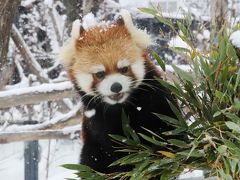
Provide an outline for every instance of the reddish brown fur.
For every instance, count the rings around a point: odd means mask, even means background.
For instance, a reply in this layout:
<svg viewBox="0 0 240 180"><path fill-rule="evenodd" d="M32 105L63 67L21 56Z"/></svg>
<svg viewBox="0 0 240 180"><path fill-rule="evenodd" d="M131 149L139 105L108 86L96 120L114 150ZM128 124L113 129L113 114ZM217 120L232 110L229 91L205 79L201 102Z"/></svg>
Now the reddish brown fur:
<svg viewBox="0 0 240 180"><path fill-rule="evenodd" d="M128 30L123 24L118 23L104 29L104 27L96 27L91 29L87 31L83 31L75 45L76 45L77 52L75 57L74 63L72 68L74 69L75 73L77 73L77 71L89 73L91 67L95 65L102 64L106 67L106 73L109 74L117 71L117 64L119 60L128 59L129 63L133 63L137 60L142 57L143 50L138 47L135 42L133 42L131 35Z"/></svg>

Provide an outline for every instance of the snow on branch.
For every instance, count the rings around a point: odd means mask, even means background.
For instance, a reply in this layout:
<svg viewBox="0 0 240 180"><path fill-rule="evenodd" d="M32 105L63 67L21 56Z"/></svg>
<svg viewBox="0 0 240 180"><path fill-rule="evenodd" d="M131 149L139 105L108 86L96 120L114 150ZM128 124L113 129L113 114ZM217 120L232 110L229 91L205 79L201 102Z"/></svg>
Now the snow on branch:
<svg viewBox="0 0 240 180"><path fill-rule="evenodd" d="M14 106L30 104L35 104L43 101L60 100L64 98L68 98L75 97L77 96L73 89L73 85L68 81L67 82L55 83L48 83L37 86L22 88L3 91L0 91L0 109Z"/></svg>
<svg viewBox="0 0 240 180"><path fill-rule="evenodd" d="M75 125L77 126L72 126L70 130L66 130L69 128L58 130L37 130L31 131L13 132L0 132L0 144L4 144L9 143L20 141L30 141L44 139L72 139L79 136L80 126L81 125Z"/></svg>
<svg viewBox="0 0 240 180"><path fill-rule="evenodd" d="M59 115L55 117L48 121L44 121L44 122L38 124L22 125L13 125L4 127L4 129L1 129L1 132L16 132L14 133L25 131L42 130L51 129L55 129L62 128L73 125L80 124L81 118L82 118L82 114L80 110L81 106L81 103L78 103L70 112L63 114L60 113Z"/></svg>

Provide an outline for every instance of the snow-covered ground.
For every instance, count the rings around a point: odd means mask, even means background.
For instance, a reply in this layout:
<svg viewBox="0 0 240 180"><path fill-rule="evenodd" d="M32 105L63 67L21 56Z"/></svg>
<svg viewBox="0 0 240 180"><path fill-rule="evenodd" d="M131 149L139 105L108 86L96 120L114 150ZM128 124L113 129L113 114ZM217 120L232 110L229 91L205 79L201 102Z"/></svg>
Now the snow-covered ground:
<svg viewBox="0 0 240 180"><path fill-rule="evenodd" d="M49 170L48 178L46 178L47 170L48 155L49 141L47 140L40 140L39 143L40 156L39 169L39 180L63 180L67 178L74 178L73 171L61 167L61 165L66 164L71 164L78 163L81 147L80 140L51 140L50 144L49 163ZM4 145L0 145L0 180L24 180L24 142L19 142L17 143L13 143Z"/></svg>

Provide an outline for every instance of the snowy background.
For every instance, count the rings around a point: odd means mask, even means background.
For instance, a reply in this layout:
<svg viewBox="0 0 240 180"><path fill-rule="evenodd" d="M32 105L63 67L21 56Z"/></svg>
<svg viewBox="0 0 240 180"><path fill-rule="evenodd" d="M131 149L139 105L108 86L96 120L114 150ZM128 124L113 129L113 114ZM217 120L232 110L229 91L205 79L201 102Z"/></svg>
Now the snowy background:
<svg viewBox="0 0 240 180"><path fill-rule="evenodd" d="M174 63L184 70L190 70L186 60L182 57L173 52L170 48L174 46L188 48L186 44L151 16L142 13L137 9L140 7L149 7L156 6L160 7L165 17L175 20L182 19L184 14L190 13L195 22L192 28L198 48L205 48L209 40L210 36L209 28L201 26L210 20L209 0L195 1L197 0L140 0L102 0L94 1L94 5L89 7L90 1L85 0L81 1L75 1L71 4L68 0L22 0L17 12L16 13L16 19L13 26L13 30L18 38L21 47L25 49L25 57L17 44L13 36L11 36L8 56L11 60L13 65L13 72L10 80L7 86L0 93L0 98L4 99L0 103L0 180L24 180L24 153L27 142L20 141L17 137L18 134L31 133L39 139L44 139L46 140L39 140L39 180L60 180L73 177L72 171L62 168L61 164L78 163L81 147L81 141L79 136L81 113L81 104L78 97L72 93L72 87L63 68L58 59L58 53L63 43L68 37L70 30L71 22L77 18L82 18L85 27L91 26L102 20L113 20L121 8L128 9L132 14L135 22L140 28L147 29L157 44L152 48L158 52L167 63ZM65 92L63 98L54 98L49 101L45 100L39 103L33 103L35 98L26 98L23 103L21 100L25 95L48 94L52 92L59 92L59 96ZM239 16L240 9L240 5L239 1L229 1L229 9L234 10L235 16ZM49 132L49 130L53 130L56 135L50 140L41 137L43 133ZM203 172L195 172L191 175L181 177L186 178L200 177ZM6 135L10 139L8 143L3 140ZM167 64L167 70L171 72L174 70ZM233 36L233 41L236 45L240 44ZM65 125L70 119L73 119L73 123ZM165 34L160 34L159 29L163 30ZM233 35L239 38L239 32ZM23 140L29 140L30 135ZM30 65L26 58L31 62L31 67ZM11 102L11 106L7 105Z"/></svg>

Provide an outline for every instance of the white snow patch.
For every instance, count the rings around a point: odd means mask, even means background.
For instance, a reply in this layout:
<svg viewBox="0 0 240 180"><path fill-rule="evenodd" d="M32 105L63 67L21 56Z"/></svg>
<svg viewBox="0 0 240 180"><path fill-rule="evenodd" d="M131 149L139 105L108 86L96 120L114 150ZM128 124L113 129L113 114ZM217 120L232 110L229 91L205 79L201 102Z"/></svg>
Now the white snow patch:
<svg viewBox="0 0 240 180"><path fill-rule="evenodd" d="M21 4L21 5L25 7L29 6L34 2L37 0L24 0L26 1L22 1Z"/></svg>
<svg viewBox="0 0 240 180"><path fill-rule="evenodd" d="M85 30L86 28L86 30L91 28L97 25L98 23L95 17L94 18L94 14L90 12L91 13L86 14L83 18L83 20L82 25Z"/></svg>
<svg viewBox="0 0 240 180"><path fill-rule="evenodd" d="M65 81L67 82L55 83L48 83L37 86L31 87L26 87L17 89L17 92L16 89L13 89L5 91L0 91L0 97L11 96L21 95L30 93L39 92L45 93L54 91L55 90L64 90L71 89L73 88L73 84L69 81Z"/></svg>
<svg viewBox="0 0 240 180"><path fill-rule="evenodd" d="M44 4L48 6L50 9L53 5L53 0L44 0Z"/></svg>
<svg viewBox="0 0 240 180"><path fill-rule="evenodd" d="M210 31L208 30L204 30L203 33L203 37L206 39L210 39Z"/></svg>
<svg viewBox="0 0 240 180"><path fill-rule="evenodd" d="M143 110L142 109L142 107L137 107L136 109L139 111Z"/></svg>
<svg viewBox="0 0 240 180"><path fill-rule="evenodd" d="M55 117L48 121L44 121L43 123L34 125L23 125L25 126L13 125L8 127L3 131L7 133L8 132L14 133L15 132L23 132L31 130L45 129L43 128L50 126L48 125L56 124L58 122L63 122L71 118L72 117L76 116L79 110L82 105L81 103L78 103L71 111L65 114L63 114L59 113L59 115Z"/></svg>
<svg viewBox="0 0 240 180"><path fill-rule="evenodd" d="M94 109L90 109L92 110L85 111L84 114L87 118L91 118L92 117L96 114L96 110Z"/></svg>
<svg viewBox="0 0 240 180"><path fill-rule="evenodd" d="M189 180L193 179L200 180L204 180L203 172L202 170L198 170L190 171L190 173L188 169L185 169L183 173L177 178L180 180Z"/></svg>
<svg viewBox="0 0 240 180"><path fill-rule="evenodd" d="M240 30L233 32L230 37L230 39L233 45L239 48L240 48Z"/></svg>
<svg viewBox="0 0 240 180"><path fill-rule="evenodd" d="M187 65L182 64L184 65L176 65L177 67L187 72L190 72L192 70L190 65L185 64ZM166 71L173 72L174 72L174 70L171 65L166 65Z"/></svg>

